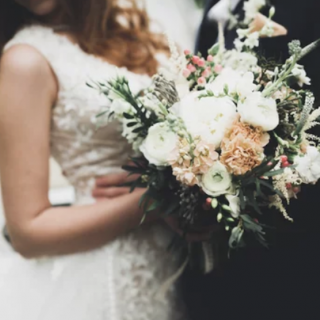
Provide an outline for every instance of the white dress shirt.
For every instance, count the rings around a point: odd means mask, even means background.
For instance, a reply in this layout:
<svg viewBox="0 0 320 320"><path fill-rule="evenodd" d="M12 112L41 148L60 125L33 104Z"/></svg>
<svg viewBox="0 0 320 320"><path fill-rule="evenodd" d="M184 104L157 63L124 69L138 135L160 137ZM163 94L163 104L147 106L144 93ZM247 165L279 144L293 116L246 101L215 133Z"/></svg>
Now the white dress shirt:
<svg viewBox="0 0 320 320"><path fill-rule="evenodd" d="M188 49L193 50L198 29L202 19L203 11L197 7L194 0L145 0L147 11L152 21L154 21L153 26L153 30L159 32L166 32L178 45L182 49Z"/></svg>
<svg viewBox="0 0 320 320"><path fill-rule="evenodd" d="M222 23L224 27L228 21L230 16L230 11L231 11L235 10L237 6L240 2L242 0L220 0L216 5L212 7L210 11L208 13L208 18L211 20Z"/></svg>

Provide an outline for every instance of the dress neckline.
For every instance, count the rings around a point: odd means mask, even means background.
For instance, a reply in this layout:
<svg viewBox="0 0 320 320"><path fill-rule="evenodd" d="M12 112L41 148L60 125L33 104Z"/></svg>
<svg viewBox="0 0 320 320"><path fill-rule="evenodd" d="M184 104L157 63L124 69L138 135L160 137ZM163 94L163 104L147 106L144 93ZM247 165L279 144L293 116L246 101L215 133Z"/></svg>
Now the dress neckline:
<svg viewBox="0 0 320 320"><path fill-rule="evenodd" d="M139 74L129 70L126 66L119 67L109 62L101 57L85 52L80 46L79 44L71 40L67 35L56 32L51 28L46 26L40 25L34 25L30 27L38 27L49 32L49 33L53 35L59 39L59 41L62 41L71 47L84 57L86 57L90 59L106 66L108 66L117 70L120 70L135 76L143 78L147 78L150 79L150 76L146 74Z"/></svg>

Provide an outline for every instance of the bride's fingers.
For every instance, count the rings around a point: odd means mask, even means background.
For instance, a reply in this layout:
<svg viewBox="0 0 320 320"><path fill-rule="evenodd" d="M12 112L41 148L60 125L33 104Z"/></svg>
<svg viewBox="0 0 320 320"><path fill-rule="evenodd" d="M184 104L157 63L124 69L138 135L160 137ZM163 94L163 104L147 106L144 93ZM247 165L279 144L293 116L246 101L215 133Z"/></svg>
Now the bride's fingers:
<svg viewBox="0 0 320 320"><path fill-rule="evenodd" d="M100 198L113 198L121 196L130 193L130 188L124 187L112 187L108 188L97 188L93 190L92 195L93 197L97 199Z"/></svg>
<svg viewBox="0 0 320 320"><path fill-rule="evenodd" d="M105 188L118 186L123 184L137 180L139 177L139 175L131 175L129 176L127 172L122 172L124 173L112 174L105 176L96 178L96 187L99 188Z"/></svg>
<svg viewBox="0 0 320 320"><path fill-rule="evenodd" d="M127 172L123 172L123 173L110 174L105 176L96 178L96 186L98 187L102 187L106 188L107 187L116 186L124 183L126 180L128 176L128 174Z"/></svg>

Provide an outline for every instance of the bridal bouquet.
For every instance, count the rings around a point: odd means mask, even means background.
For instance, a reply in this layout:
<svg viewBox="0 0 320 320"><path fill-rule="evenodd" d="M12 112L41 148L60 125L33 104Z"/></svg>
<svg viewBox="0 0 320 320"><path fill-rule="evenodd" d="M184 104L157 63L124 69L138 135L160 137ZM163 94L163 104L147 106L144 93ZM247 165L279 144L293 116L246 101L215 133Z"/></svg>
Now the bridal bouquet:
<svg viewBox="0 0 320 320"><path fill-rule="evenodd" d="M314 98L311 92L301 87L311 83L303 67L297 63L320 43L314 43L302 49L298 40L289 44L291 57L282 65L277 65L255 55L253 49L259 45L259 37L272 33L273 8L262 29L253 32L250 28L238 29L239 37L236 41L236 49L229 51L224 50L223 39L211 49L206 59L187 50L181 56L170 41L172 55L169 68L154 76L152 85L137 96L132 92L126 78L120 76L112 81L99 84L99 88L112 101L111 105L100 116L102 121L116 118L122 123L124 135L138 153L132 160L133 164L124 168L132 174L140 174L139 178L132 184L132 188L143 187L148 188L141 202L146 214L156 208L166 216L175 216L186 234L196 227L219 223L230 233L229 247L235 248L245 245L247 235L253 235L262 245L267 245L263 217L268 208L275 207L287 220L292 221L286 209L292 198L298 197L302 184L315 184L320 177L320 153L316 144L320 138L307 132L319 123L320 109L314 108Z"/></svg>

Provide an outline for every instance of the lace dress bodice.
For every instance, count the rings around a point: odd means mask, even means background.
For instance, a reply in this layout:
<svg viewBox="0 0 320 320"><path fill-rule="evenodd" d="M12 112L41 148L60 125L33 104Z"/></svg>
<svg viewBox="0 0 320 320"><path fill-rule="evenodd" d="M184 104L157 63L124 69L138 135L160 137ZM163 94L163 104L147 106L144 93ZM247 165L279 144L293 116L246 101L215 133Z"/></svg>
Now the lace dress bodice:
<svg viewBox="0 0 320 320"><path fill-rule="evenodd" d="M22 259L16 266L12 261L1 283L0 298L7 287L3 282L16 277L30 282L22 286L18 284L12 301L19 301L19 295L21 303L16 310L10 309L10 320L21 320L22 315L28 314L27 319L56 320L171 320L184 319L175 291L171 290L164 299L156 299L157 292L163 283L176 272L179 265L167 251L167 247L171 240L171 234L165 226L155 224L151 226L144 226L99 249L89 252L31 262ZM126 75L134 92L138 92L150 84L150 77L135 74L123 68L117 68L101 59L86 53L64 36L56 34L53 30L40 26L31 26L22 30L7 44L6 49L18 44L24 44L34 47L46 58L56 76L59 86L58 98L52 110L51 129L51 147L52 155L60 165L65 175L76 191L77 205L88 204L95 202L90 195L94 181L94 177L118 171L128 159L131 149L121 134L121 125L114 121L98 129L96 116L102 108L108 106L108 100L96 90L89 87L86 83L109 80L118 74ZM22 294L32 286L35 293ZM8 285L12 290L14 281L12 280Z"/></svg>
<svg viewBox="0 0 320 320"><path fill-rule="evenodd" d="M121 137L121 128L117 122L98 128L96 115L109 104L107 98L86 84L92 82L105 81L114 77L118 74L123 74L128 78L134 91L138 91L150 84L150 77L134 74L123 68L118 68L92 55L86 53L77 45L64 36L54 33L52 29L39 26L33 26L20 31L6 47L7 48L15 44L25 43L35 47L49 62L57 78L59 86L59 92L57 101L52 111L51 140L51 146L52 154L61 167L65 176L76 189L77 200L83 201L83 197L88 197L90 193L91 181L92 177L106 174L119 169L128 159L130 148L125 139Z"/></svg>

